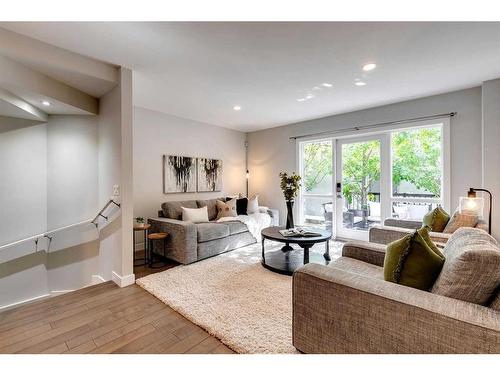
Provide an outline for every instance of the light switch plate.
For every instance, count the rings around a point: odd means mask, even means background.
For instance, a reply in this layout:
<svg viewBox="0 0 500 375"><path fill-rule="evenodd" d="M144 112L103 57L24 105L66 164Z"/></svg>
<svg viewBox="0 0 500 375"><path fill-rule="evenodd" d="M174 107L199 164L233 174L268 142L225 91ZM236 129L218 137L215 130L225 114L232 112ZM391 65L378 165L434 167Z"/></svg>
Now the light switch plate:
<svg viewBox="0 0 500 375"><path fill-rule="evenodd" d="M114 185L113 188L113 195L116 197L120 195L120 190L119 185Z"/></svg>

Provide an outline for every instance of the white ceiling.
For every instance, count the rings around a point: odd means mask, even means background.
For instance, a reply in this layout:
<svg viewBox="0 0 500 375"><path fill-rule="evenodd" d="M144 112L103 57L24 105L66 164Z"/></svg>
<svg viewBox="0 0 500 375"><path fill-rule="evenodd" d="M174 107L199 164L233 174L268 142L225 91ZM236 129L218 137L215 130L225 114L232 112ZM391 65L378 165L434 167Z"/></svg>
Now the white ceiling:
<svg viewBox="0 0 500 375"><path fill-rule="evenodd" d="M134 104L143 107L191 119L245 131L251 131L354 110L481 85L482 81L500 77L500 23L223 23L47 23L0 23L2 27L87 56L134 69ZM377 69L367 73L360 68L367 62L377 62ZM333 83L333 87L310 91L324 82ZM363 80L368 85L360 87L354 85L355 78ZM316 97L302 102L296 101L310 93ZM241 104L242 110L237 112L231 108Z"/></svg>

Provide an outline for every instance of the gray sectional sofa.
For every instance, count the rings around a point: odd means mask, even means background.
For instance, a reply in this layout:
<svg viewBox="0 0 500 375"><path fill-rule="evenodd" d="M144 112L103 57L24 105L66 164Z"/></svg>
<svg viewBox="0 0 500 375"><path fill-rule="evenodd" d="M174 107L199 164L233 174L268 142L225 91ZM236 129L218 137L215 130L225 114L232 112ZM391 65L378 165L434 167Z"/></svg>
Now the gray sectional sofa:
<svg viewBox="0 0 500 375"><path fill-rule="evenodd" d="M216 198L207 200L195 200L166 202L161 205L162 209L158 214L159 218L149 219L147 223L151 224L150 233L159 232L165 232L169 235L166 245L166 256L180 263L187 264L255 243L255 239L249 232L246 225L238 221L219 223L214 222L217 215ZM196 223L182 221L182 207L189 208L199 208L207 206L210 223ZM155 243L153 251L162 255L163 248L161 243ZM273 215L273 210L266 210L269 215Z"/></svg>

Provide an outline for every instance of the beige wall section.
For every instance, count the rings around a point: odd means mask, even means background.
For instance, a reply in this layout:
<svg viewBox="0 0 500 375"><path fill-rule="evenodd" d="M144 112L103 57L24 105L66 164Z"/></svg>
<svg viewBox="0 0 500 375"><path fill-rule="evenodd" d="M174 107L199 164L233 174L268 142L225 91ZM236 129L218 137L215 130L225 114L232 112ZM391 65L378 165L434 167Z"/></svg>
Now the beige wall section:
<svg viewBox="0 0 500 375"><path fill-rule="evenodd" d="M99 128L99 207L103 207L113 194L113 186L119 184L121 209L110 216L110 220L100 232L100 265L101 275L106 279L111 279L120 286L125 286L134 283L132 249L133 201L132 128L132 74L130 70L121 67L120 72L119 84L110 92L101 98L100 105ZM115 209L110 206L110 211Z"/></svg>
<svg viewBox="0 0 500 375"><path fill-rule="evenodd" d="M122 230L122 241L120 273L121 277L128 277L128 281L121 281L121 284L127 284L130 280L134 281L133 276L133 198L133 129L133 116L132 93L132 71L125 68L120 68L120 78L121 102L120 106L121 122L121 184L121 208Z"/></svg>
<svg viewBox="0 0 500 375"><path fill-rule="evenodd" d="M67 85L37 71L20 64L15 61L0 55L0 86L10 91L16 92L19 89L25 92L29 92L38 94L44 97L53 99L57 101L74 107L89 114L98 114L98 99L72 87Z"/></svg>
<svg viewBox="0 0 500 375"><path fill-rule="evenodd" d="M482 158L481 141L481 87L469 89L398 103L284 126L250 133L248 134L249 146L250 194L259 193L261 198L260 203L267 206L279 208L282 223L285 217L285 205L279 186L279 171L294 171L296 167L296 148L295 141L288 139L292 136L346 128L350 128L356 125L364 125L450 112L457 111L457 115L451 119L451 207L457 207L459 197L465 194L470 185L481 183L481 162Z"/></svg>
<svg viewBox="0 0 500 375"><path fill-rule="evenodd" d="M500 100L500 79L489 81L483 83L482 98L483 121L482 125L483 129L483 177L482 186L470 186L473 187L483 187L491 191L493 196L492 225L492 234L496 239L500 239L500 205L498 204L500 197ZM488 195L484 194L483 196L487 203ZM485 209L485 213L489 212Z"/></svg>
<svg viewBox="0 0 500 375"><path fill-rule="evenodd" d="M241 132L194 121L141 108L134 107L134 216L156 217L162 202L173 200L206 199L218 197L228 194L245 193L245 134ZM167 194L163 194L162 154L217 158L223 160L223 192Z"/></svg>

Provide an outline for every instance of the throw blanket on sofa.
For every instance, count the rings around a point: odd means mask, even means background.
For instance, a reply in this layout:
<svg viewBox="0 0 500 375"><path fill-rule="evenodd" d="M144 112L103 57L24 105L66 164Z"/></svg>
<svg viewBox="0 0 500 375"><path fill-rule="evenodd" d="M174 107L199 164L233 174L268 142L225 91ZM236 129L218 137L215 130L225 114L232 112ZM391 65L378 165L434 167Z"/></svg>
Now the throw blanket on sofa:
<svg viewBox="0 0 500 375"><path fill-rule="evenodd" d="M216 221L218 222L238 221L244 223L247 227L250 233L257 241L261 241L261 230L265 228L270 226L271 222L271 217L266 213L257 212L252 214L246 215L239 215L235 217L224 217Z"/></svg>

